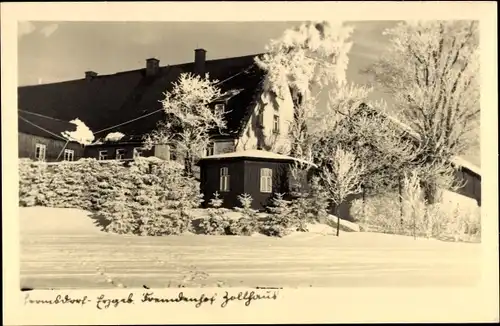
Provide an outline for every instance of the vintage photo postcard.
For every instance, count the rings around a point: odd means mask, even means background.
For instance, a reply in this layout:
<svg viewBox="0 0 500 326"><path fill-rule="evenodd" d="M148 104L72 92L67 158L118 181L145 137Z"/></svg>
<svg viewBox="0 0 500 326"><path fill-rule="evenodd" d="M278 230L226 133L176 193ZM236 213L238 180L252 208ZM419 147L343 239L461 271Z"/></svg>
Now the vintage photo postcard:
<svg viewBox="0 0 500 326"><path fill-rule="evenodd" d="M374 322L499 322L498 286L497 59L496 2L355 2L25 3L2 3L2 168L4 324L10 325L104 324Z"/></svg>

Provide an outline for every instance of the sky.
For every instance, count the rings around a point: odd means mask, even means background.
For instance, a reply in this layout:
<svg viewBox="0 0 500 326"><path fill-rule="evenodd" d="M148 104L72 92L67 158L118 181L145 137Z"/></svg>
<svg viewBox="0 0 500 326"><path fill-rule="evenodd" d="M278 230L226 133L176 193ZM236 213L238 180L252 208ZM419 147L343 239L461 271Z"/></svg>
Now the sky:
<svg viewBox="0 0 500 326"><path fill-rule="evenodd" d="M160 66L193 61L195 48L204 48L207 52L207 59L212 59L261 53L270 39L277 38L288 28L300 24L296 22L20 22L18 33L18 52L19 86L83 78L85 71L92 70L102 75L142 68L147 58L154 57L160 60ZM348 75L356 82L364 77L356 76L359 69L368 64L383 51L386 40L382 33L385 28L391 26L394 22L374 21L370 22L350 22L354 27L352 38L354 44L352 49Z"/></svg>

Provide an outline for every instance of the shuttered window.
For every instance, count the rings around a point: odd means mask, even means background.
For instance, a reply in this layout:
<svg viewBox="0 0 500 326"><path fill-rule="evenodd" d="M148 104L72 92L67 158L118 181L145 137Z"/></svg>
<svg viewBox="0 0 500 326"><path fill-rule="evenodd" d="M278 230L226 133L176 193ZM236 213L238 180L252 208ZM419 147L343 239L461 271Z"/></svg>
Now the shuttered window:
<svg viewBox="0 0 500 326"><path fill-rule="evenodd" d="M260 192L267 193L271 193L272 191L272 169L266 168L262 168L260 171Z"/></svg>
<svg viewBox="0 0 500 326"><path fill-rule="evenodd" d="M222 167L220 170L220 191L223 192L228 192L230 189L229 185L230 179L230 178L227 167Z"/></svg>

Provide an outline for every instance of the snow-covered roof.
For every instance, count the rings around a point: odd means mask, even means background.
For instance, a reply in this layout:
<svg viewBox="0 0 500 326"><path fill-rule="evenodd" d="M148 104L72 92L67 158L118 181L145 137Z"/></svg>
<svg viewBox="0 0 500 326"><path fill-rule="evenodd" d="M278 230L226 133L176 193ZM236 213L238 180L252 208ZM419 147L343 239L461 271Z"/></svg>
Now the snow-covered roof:
<svg viewBox="0 0 500 326"><path fill-rule="evenodd" d="M314 163L310 162L300 159L285 155L275 153L267 151L261 150L251 149L253 150L248 150L232 152L228 153L213 155L202 158L199 160L217 160L235 158L256 158L272 160L283 160L294 161L305 164L316 166Z"/></svg>
<svg viewBox="0 0 500 326"><path fill-rule="evenodd" d="M462 158L457 156L458 157L454 157L451 161L453 164L466 168L476 174L480 176L481 176L481 168L468 161Z"/></svg>

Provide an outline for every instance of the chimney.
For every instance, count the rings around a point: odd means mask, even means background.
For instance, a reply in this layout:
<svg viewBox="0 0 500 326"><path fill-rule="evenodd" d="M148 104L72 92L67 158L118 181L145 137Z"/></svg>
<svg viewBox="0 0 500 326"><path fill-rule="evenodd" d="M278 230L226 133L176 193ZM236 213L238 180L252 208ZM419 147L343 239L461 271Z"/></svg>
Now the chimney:
<svg viewBox="0 0 500 326"><path fill-rule="evenodd" d="M85 74L85 79L88 81L92 80L93 78L97 77L98 74L96 72L92 71L86 71Z"/></svg>
<svg viewBox="0 0 500 326"><path fill-rule="evenodd" d="M195 54L194 69L195 74L204 77L205 75L205 68L206 54L206 50L202 49L195 49Z"/></svg>
<svg viewBox="0 0 500 326"><path fill-rule="evenodd" d="M159 60L155 58L148 58L150 59L146 59L146 76L155 76L159 71Z"/></svg>

